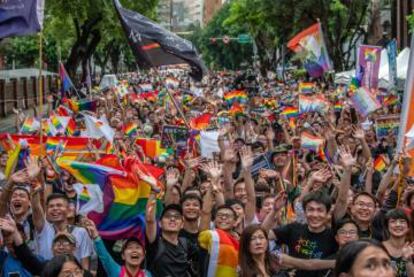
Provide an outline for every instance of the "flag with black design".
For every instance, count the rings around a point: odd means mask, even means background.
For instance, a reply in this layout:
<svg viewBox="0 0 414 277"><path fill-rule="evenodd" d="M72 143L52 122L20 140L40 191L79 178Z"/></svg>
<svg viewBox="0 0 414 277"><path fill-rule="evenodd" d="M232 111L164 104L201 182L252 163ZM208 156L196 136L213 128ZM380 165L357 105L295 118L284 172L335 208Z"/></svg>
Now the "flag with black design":
<svg viewBox="0 0 414 277"><path fill-rule="evenodd" d="M191 67L191 71L190 75L197 80L201 80L206 69L203 62L200 58L197 51L192 43L171 32L164 29L159 25L142 15L134 11L129 10L122 7L118 0L113 0L123 28L125 32L137 62L140 67L146 69L164 65L187 64Z"/></svg>

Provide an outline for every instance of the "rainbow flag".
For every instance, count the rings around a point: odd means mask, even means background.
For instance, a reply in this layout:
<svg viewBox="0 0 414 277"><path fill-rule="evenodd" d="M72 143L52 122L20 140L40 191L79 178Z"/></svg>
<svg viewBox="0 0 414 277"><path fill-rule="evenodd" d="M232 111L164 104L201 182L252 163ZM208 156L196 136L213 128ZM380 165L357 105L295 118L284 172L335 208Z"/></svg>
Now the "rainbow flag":
<svg viewBox="0 0 414 277"><path fill-rule="evenodd" d="M107 154L113 154L115 152L115 148L113 144L114 143L112 143L108 141L106 145L105 152Z"/></svg>
<svg viewBox="0 0 414 277"><path fill-rule="evenodd" d="M66 133L68 136L72 136L75 132L76 128L76 123L73 118L70 118L68 122L68 124L66 128Z"/></svg>
<svg viewBox="0 0 414 277"><path fill-rule="evenodd" d="M339 101L337 101L334 106L335 113L336 112L341 112L343 108L343 103Z"/></svg>
<svg viewBox="0 0 414 277"><path fill-rule="evenodd" d="M154 166L145 164L136 159L127 158L124 163L124 175L109 175L108 181L103 189L103 203L104 208L102 214L94 211L89 212L88 217L94 221L99 231L100 236L105 239L116 240L134 236L144 241L145 215L146 204L151 190L150 186L145 182L139 179L135 173L139 170L151 175L158 180L164 172L163 170ZM162 208L161 200L157 200L157 214L160 215Z"/></svg>
<svg viewBox="0 0 414 277"><path fill-rule="evenodd" d="M399 103L399 99L398 96L394 95L389 95L384 98L383 103L385 106L389 106L398 104Z"/></svg>
<svg viewBox="0 0 414 277"><path fill-rule="evenodd" d="M247 95L245 91L238 90L234 90L224 94L224 99L228 105L232 105L234 102L238 102L241 104L245 104L247 101Z"/></svg>
<svg viewBox="0 0 414 277"><path fill-rule="evenodd" d="M307 71L311 77L320 77L326 72L333 69L324 40L322 29L320 23L316 23L298 34L289 41L287 47L296 53L302 55L303 59L304 66Z"/></svg>
<svg viewBox="0 0 414 277"><path fill-rule="evenodd" d="M385 161L383 155L380 155L375 159L374 164L374 169L377 171L381 172L385 170L386 166Z"/></svg>
<svg viewBox="0 0 414 277"><path fill-rule="evenodd" d="M154 102L157 100L158 91L152 91L148 92L145 92L138 94L138 98L141 99L143 99L147 101Z"/></svg>
<svg viewBox="0 0 414 277"><path fill-rule="evenodd" d="M165 149L161 148L161 141L159 140L143 138L139 138L136 140L136 144L142 147L143 151L145 154L147 156L152 159L153 159L159 156L166 151Z"/></svg>
<svg viewBox="0 0 414 277"><path fill-rule="evenodd" d="M27 117L24 122L21 128L20 132L24 134L26 133L30 133L35 132L40 129L40 124L35 118L31 117Z"/></svg>
<svg viewBox="0 0 414 277"><path fill-rule="evenodd" d="M126 124L125 129L125 134L130 137L132 137L136 136L138 132L138 128L137 124L131 122L131 123Z"/></svg>
<svg viewBox="0 0 414 277"><path fill-rule="evenodd" d="M356 91L360 86L360 80L359 80L355 77L354 76L351 80L350 84L348 86L348 91L352 93L355 93Z"/></svg>
<svg viewBox="0 0 414 277"><path fill-rule="evenodd" d="M51 115L51 121L56 130L60 131L61 129L62 131L63 127L60 121L57 117L53 115L52 117Z"/></svg>
<svg viewBox="0 0 414 277"><path fill-rule="evenodd" d="M209 125L210 124L210 120L212 116L212 115L207 113L205 114L204 114L192 119L190 122L190 127L193 129L198 130L202 130L206 129Z"/></svg>
<svg viewBox="0 0 414 277"><path fill-rule="evenodd" d="M234 116L235 117L239 115L242 115L244 112L244 110L242 106L237 102L235 102L232 106L229 111L230 115Z"/></svg>
<svg viewBox="0 0 414 277"><path fill-rule="evenodd" d="M309 94L313 93L314 87L314 83L308 82L301 82L299 85L299 91L304 94Z"/></svg>
<svg viewBox="0 0 414 277"><path fill-rule="evenodd" d="M208 251L209 253L209 261L208 272L206 276L225 277L234 277L238 276L237 271L238 263L239 245L239 241L232 236L228 233L224 231L219 229L213 230L206 230L201 232L199 236L199 241L200 247Z"/></svg>
<svg viewBox="0 0 414 277"><path fill-rule="evenodd" d="M299 114L302 114L308 112L324 112L328 110L326 109L329 109L330 104L325 98L323 95L315 95L311 96L299 95Z"/></svg>
<svg viewBox="0 0 414 277"><path fill-rule="evenodd" d="M60 105L56 110L56 113L60 116L71 116L73 113L74 112L70 109L64 106ZM67 101L66 99L65 101Z"/></svg>
<svg viewBox="0 0 414 277"><path fill-rule="evenodd" d="M281 114L286 116L287 118L291 118L298 117L299 113L298 109L296 107L286 106L288 107L284 107L281 113Z"/></svg>
<svg viewBox="0 0 414 277"><path fill-rule="evenodd" d="M91 199L91 197L88 190L86 186L83 186L83 188L81 192L78 196L78 199L81 205L90 201Z"/></svg>
<svg viewBox="0 0 414 277"><path fill-rule="evenodd" d="M56 135L57 132L50 119L42 119L41 122L42 131L48 136L51 136Z"/></svg>
<svg viewBox="0 0 414 277"><path fill-rule="evenodd" d="M88 163L75 161L63 158L59 158L57 161L58 166L67 171L72 175L80 182L84 184L96 184L103 188L107 181L108 176L112 175L117 176L125 176L125 172L114 168L102 165L95 163Z"/></svg>
<svg viewBox="0 0 414 277"><path fill-rule="evenodd" d="M46 146L46 152L48 153L56 150L56 149L61 142L61 140L57 137L48 137L45 144Z"/></svg>
<svg viewBox="0 0 414 277"><path fill-rule="evenodd" d="M69 107L73 112L78 112L86 110L89 111L95 111L96 109L96 104L97 104L96 100L83 99L78 101L72 99L68 99L66 100Z"/></svg>
<svg viewBox="0 0 414 277"><path fill-rule="evenodd" d="M302 132L301 137L301 147L315 152L318 153L321 146L322 147L324 144L324 139L318 137L311 134L307 132Z"/></svg>
<svg viewBox="0 0 414 277"><path fill-rule="evenodd" d="M289 119L289 125L291 129L295 129L296 127L296 118L292 117L290 118Z"/></svg>
<svg viewBox="0 0 414 277"><path fill-rule="evenodd" d="M364 56L365 60L370 62L375 63L377 59L377 51L379 51L375 48L366 48L364 52Z"/></svg>

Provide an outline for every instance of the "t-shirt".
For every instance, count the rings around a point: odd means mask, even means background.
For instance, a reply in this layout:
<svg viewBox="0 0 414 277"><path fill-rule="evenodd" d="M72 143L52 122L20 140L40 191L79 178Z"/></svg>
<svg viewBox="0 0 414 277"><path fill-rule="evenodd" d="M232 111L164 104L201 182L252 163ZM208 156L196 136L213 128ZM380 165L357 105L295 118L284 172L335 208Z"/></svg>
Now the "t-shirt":
<svg viewBox="0 0 414 277"><path fill-rule="evenodd" d="M294 223L288 224L275 229L274 232L277 238L277 244L286 244L289 249L289 255L299 258L306 259L324 259L337 251L337 244L331 229L326 229L320 233L314 233L309 230L307 225L298 223ZM310 277L323 275L323 271L303 271L297 270L295 276L299 277L303 276Z"/></svg>
<svg viewBox="0 0 414 277"><path fill-rule="evenodd" d="M198 276L199 266L199 260L198 249L199 251L198 239L199 233L191 233L184 229L180 229L179 237L183 238L187 240L187 242L191 244L191 249L192 249L196 250L192 252L191 256L189 256L189 260L191 265L191 269L190 272L192 276Z"/></svg>
<svg viewBox="0 0 414 277"><path fill-rule="evenodd" d="M183 277L188 276L189 266L190 266L189 259L193 251L190 243L184 238L179 238L179 243L175 245L169 242L160 236L157 236L156 240L152 243L147 243L146 249L147 251L146 255L147 259L148 269L154 277ZM157 251L160 251L161 248L162 254L157 256ZM183 241L185 241L185 246Z"/></svg>
<svg viewBox="0 0 414 277"><path fill-rule="evenodd" d="M25 269L20 261L10 255L7 255L1 270L1 277L8 277L10 273L20 274L15 276L27 277L31 277L33 275Z"/></svg>
<svg viewBox="0 0 414 277"><path fill-rule="evenodd" d="M407 269L406 264L407 266L407 262L402 259L404 258L400 257L396 258L397 257L390 256L391 260L391 264L393 267L396 273L395 277L408 277Z"/></svg>
<svg viewBox="0 0 414 277"><path fill-rule="evenodd" d="M39 253L37 253L45 259L49 260L53 258L52 248L53 240L55 236L56 232L52 224L47 221L45 221L44 227L40 233L36 234L37 241L37 245ZM93 252L93 243L85 229L81 227L74 226L71 234L75 237L76 241L76 245L75 256L79 261L84 258L92 256Z"/></svg>

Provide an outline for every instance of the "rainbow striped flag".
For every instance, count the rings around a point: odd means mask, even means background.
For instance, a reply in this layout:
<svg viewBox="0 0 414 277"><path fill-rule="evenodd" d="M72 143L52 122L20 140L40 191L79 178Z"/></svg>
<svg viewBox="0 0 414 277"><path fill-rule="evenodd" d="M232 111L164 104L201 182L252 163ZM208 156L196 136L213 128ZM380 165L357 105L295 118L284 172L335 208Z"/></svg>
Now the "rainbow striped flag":
<svg viewBox="0 0 414 277"><path fill-rule="evenodd" d="M235 102L240 102L238 103L243 104L247 103L248 98L246 92L241 90L234 90L224 94L224 99L228 105L232 105Z"/></svg>
<svg viewBox="0 0 414 277"><path fill-rule="evenodd" d="M281 113L281 114L286 116L288 118L298 117L299 113L299 111L296 107L286 106L288 107L284 107Z"/></svg>
<svg viewBox="0 0 414 277"><path fill-rule="evenodd" d="M63 130L63 126L61 122L60 121L57 116L52 115L50 119L51 119L51 122L57 131L59 131Z"/></svg>
<svg viewBox="0 0 414 277"><path fill-rule="evenodd" d="M70 109L74 112L78 112L86 110L89 111L95 111L97 106L96 107L97 103L96 100L83 99L78 101L71 99L67 99L66 101Z"/></svg>
<svg viewBox="0 0 414 277"><path fill-rule="evenodd" d="M301 147L312 151L318 153L321 146L322 147L324 144L324 139L318 137L311 134L307 132L302 132L301 137Z"/></svg>
<svg viewBox="0 0 414 277"><path fill-rule="evenodd" d="M394 95L391 95L384 97L383 103L385 106L389 106L398 104L399 103L399 99L398 96Z"/></svg>
<svg viewBox="0 0 414 277"><path fill-rule="evenodd" d="M89 192L86 186L83 186L83 188L80 194L78 194L78 199L80 203L81 207L82 206L91 200L91 197Z"/></svg>
<svg viewBox="0 0 414 277"><path fill-rule="evenodd" d="M296 119L295 117L291 117L290 119L289 117L289 126L291 129L295 129L296 127Z"/></svg>
<svg viewBox="0 0 414 277"><path fill-rule="evenodd" d="M161 141L159 140L143 138L139 138L136 140L136 144L142 147L143 151L145 154L147 156L152 159L153 159L159 156L166 151L165 149L161 148Z"/></svg>
<svg viewBox="0 0 414 277"><path fill-rule="evenodd" d="M244 113L244 108L237 102L235 102L232 106L229 111L230 115L234 116L235 117L239 115L245 114Z"/></svg>
<svg viewBox="0 0 414 277"><path fill-rule="evenodd" d="M337 112L341 112L343 108L343 103L341 101L337 101L334 106L334 110Z"/></svg>
<svg viewBox="0 0 414 277"><path fill-rule="evenodd" d="M208 272L206 276L225 277L236 277L237 275L238 260L239 248L239 241L236 239L229 233L219 229L213 230L205 230L200 233L199 238L200 247L208 251L210 256L209 261Z"/></svg>
<svg viewBox="0 0 414 277"><path fill-rule="evenodd" d="M57 132L50 119L42 119L41 122L42 131L48 136L52 136L56 135Z"/></svg>
<svg viewBox="0 0 414 277"><path fill-rule="evenodd" d="M192 119L190 122L190 126L192 129L199 130L203 130L207 128L209 126L212 115L207 113L205 114L203 114L197 117Z"/></svg>
<svg viewBox="0 0 414 277"><path fill-rule="evenodd" d="M57 161L58 166L67 171L72 175L80 182L84 184L96 184L103 188L107 182L107 178L111 175L118 176L126 176L125 172L118 169L94 163L87 163L75 161L68 159L63 158L59 158Z"/></svg>
<svg viewBox="0 0 414 277"><path fill-rule="evenodd" d="M133 137L137 135L138 131L138 125L134 123L130 122L131 123L126 124L125 129L125 134L130 137Z"/></svg>
<svg viewBox="0 0 414 277"><path fill-rule="evenodd" d="M374 163L374 169L377 171L381 172L385 170L386 166L386 165L383 155L379 155L375 160Z"/></svg>
<svg viewBox="0 0 414 277"><path fill-rule="evenodd" d="M34 117L27 117L24 122L21 128L20 132L24 134L29 133L35 132L39 130L40 126L39 120L38 122Z"/></svg>
<svg viewBox="0 0 414 277"><path fill-rule="evenodd" d="M301 82L299 85L299 91L304 94L309 94L313 93L314 87L314 83L310 82Z"/></svg>
<svg viewBox="0 0 414 277"><path fill-rule="evenodd" d="M326 46L324 41L322 29L320 22L313 25L302 31L294 37L289 41L287 47L296 53L303 55L303 60L304 66L307 71L311 77L320 77L326 72L333 68L330 60Z"/></svg>
<svg viewBox="0 0 414 277"><path fill-rule="evenodd" d="M72 118L70 118L67 125L66 129L66 133L68 136L72 136L75 132L76 128L76 123L74 119Z"/></svg>
<svg viewBox="0 0 414 277"><path fill-rule="evenodd" d="M112 240L116 240L134 236L144 241L145 215L146 204L151 190L150 185L139 179L135 173L139 170L158 179L163 175L164 171L161 169L151 165L143 164L138 159L127 158L124 162L124 171L125 175L109 175L107 184L103 189L103 213L93 211L89 212L88 217L94 221L99 231L100 236L105 239ZM160 215L162 208L161 200L157 200L157 214Z"/></svg>

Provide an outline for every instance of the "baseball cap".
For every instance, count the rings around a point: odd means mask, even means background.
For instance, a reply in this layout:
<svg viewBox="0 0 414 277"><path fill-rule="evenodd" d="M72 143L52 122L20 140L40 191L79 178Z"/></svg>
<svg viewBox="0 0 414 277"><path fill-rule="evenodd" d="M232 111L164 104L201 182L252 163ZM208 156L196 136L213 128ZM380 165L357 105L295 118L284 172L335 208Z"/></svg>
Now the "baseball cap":
<svg viewBox="0 0 414 277"><path fill-rule="evenodd" d="M64 232L62 232L57 234L56 234L53 240L53 244L54 243L59 240L63 239L69 242L73 245L76 245L76 239L72 234Z"/></svg>
<svg viewBox="0 0 414 277"><path fill-rule="evenodd" d="M143 249L144 247L144 246L142 242L139 238L135 237L131 237L129 238L128 238L123 242L122 247L121 254L125 250L129 243L133 242L137 242Z"/></svg>

